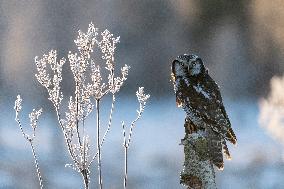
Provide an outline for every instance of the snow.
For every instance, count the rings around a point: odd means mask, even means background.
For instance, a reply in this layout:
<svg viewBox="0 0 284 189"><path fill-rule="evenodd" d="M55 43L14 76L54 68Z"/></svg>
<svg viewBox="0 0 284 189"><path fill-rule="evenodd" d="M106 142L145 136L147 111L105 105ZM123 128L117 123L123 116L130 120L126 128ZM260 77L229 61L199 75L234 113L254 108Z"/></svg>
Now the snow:
<svg viewBox="0 0 284 189"><path fill-rule="evenodd" d="M179 145L183 137L185 112L181 109L176 107L175 97L165 99L151 99L145 110L144 114L135 127L129 153L129 188L144 189L176 189L183 188L179 183L179 173L182 169L183 163L183 146ZM216 171L217 185L219 189L256 188L275 189L284 188L284 167L282 155L282 146L271 138L258 124L258 106L256 102L246 101L225 101L224 104L238 139L238 146L228 145L233 160L225 161L224 171ZM19 188L26 189L38 188L31 152L14 119L14 113L11 105L7 105L12 110L3 112L0 116L1 123L0 142L0 188L7 185L11 189ZM38 153L39 163L42 169L44 179L50 188L82 188L80 175L68 168L64 168L65 163L71 163L63 143L62 134L55 120L54 114L43 113L43 119L39 120L37 133L39 138L36 138L36 149ZM122 188L123 179L123 141L122 128L120 124L121 119L129 124L135 117L138 104L134 96L133 99L122 99L118 98L114 114L113 126L103 148L103 171L105 188ZM86 123L92 145L95 149L95 128L92 120L88 120ZM95 187L97 181L95 164L92 168L91 181ZM23 120L23 127L29 128L27 116L26 122ZM78 178L76 182L69 182L67 178ZM102 121L102 126L106 125L106 115ZM103 115L108 109L101 110ZM26 105L23 109L31 109ZM106 102L102 105L110 106ZM21 116L25 116L24 110Z"/></svg>

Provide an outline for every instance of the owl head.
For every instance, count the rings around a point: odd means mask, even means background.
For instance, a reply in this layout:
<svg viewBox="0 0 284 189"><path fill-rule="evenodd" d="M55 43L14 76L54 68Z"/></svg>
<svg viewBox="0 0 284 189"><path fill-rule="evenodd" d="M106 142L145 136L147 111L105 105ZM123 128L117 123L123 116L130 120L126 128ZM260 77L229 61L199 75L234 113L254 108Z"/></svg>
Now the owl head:
<svg viewBox="0 0 284 189"><path fill-rule="evenodd" d="M202 74L206 72L206 70L202 61L198 56L194 55L193 55L186 54L178 56L173 62L172 65L172 72L175 77L192 76L196 76L200 74Z"/></svg>

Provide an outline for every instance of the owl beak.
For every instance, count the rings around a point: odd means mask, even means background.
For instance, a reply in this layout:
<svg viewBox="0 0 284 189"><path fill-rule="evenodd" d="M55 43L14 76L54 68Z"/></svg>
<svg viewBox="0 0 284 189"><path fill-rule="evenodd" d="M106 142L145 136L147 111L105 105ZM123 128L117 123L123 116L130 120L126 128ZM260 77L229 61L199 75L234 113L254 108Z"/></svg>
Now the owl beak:
<svg viewBox="0 0 284 189"><path fill-rule="evenodd" d="M193 67L188 65L187 68L188 72L190 72L190 71L192 68Z"/></svg>

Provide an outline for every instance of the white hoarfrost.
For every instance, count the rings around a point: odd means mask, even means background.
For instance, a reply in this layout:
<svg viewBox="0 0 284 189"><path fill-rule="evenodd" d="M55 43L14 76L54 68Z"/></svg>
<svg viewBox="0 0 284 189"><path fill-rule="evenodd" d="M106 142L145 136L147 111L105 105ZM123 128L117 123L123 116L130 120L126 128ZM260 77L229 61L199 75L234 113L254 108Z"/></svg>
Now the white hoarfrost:
<svg viewBox="0 0 284 189"><path fill-rule="evenodd" d="M280 77L275 76L271 79L270 83L271 89L269 94L267 98L261 100L259 105L260 109L260 113L258 121L261 126L267 130L271 137L278 141L283 145L284 145L284 113L284 76Z"/></svg>
<svg viewBox="0 0 284 189"><path fill-rule="evenodd" d="M99 180L99 188L102 189L101 160L101 148L112 125L112 117L114 109L115 97L127 79L130 66L124 65L120 70L120 76L115 76L115 54L116 46L119 41L120 37L116 37L107 30L100 32L91 22L86 33L79 31L77 39L74 41L78 49L77 53L68 52L68 59L75 83L74 89L74 93L69 99L67 106L67 112L63 112L62 104L64 95L61 90L62 74L62 68L66 61L65 57L58 60L57 55L57 51L51 50L48 54L44 54L41 58L35 57L37 72L35 75L40 84L45 87L49 95L49 99L52 103L55 109L59 125L63 133L64 138L72 163L65 165L79 172L83 178L85 188L88 189L90 181L90 166L97 157L98 162ZM41 109L37 111L33 110L29 116L33 132L32 138L24 132L19 119L19 113L22 107L21 105L22 99L18 95L15 103L16 119L24 137L32 143L35 136L35 131L37 127L37 121L42 111ZM89 117L95 108L96 119L97 135L96 141L97 143L97 152L90 155L90 139L86 131L85 124L85 120ZM104 96L108 94L112 96L112 101L109 116L108 125L102 138L100 138L101 133L100 114L100 102ZM135 123L141 116L146 104L147 99L151 96L145 94L142 86L136 93L139 102L138 119L131 124L131 133ZM96 63L92 57L95 47L101 54L101 61ZM102 77L102 69L106 69L106 77ZM104 83L103 78L107 78ZM41 178L39 174L40 182Z"/></svg>

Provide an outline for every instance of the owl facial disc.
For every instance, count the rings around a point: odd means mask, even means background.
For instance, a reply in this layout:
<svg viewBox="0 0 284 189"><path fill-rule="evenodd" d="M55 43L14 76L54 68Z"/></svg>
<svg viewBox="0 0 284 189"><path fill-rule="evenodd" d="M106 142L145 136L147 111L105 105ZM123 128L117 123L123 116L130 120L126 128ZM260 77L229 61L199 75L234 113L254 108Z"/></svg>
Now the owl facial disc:
<svg viewBox="0 0 284 189"><path fill-rule="evenodd" d="M205 71L205 68L202 61L199 57L195 55L184 54L179 56L173 61L172 68L173 72L175 75L176 76L182 76L189 75L194 76L199 74Z"/></svg>

